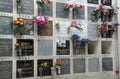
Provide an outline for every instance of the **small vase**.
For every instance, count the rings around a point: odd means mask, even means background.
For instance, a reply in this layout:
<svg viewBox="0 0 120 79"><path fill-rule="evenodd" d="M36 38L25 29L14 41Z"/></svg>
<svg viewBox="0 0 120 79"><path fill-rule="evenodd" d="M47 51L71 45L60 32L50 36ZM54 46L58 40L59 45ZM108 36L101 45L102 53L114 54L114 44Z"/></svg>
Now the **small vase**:
<svg viewBox="0 0 120 79"><path fill-rule="evenodd" d="M44 75L42 74L43 70L43 68L41 67L39 67L39 76L40 76Z"/></svg>
<svg viewBox="0 0 120 79"><path fill-rule="evenodd" d="M61 72L61 66L57 65L56 67L57 69L57 73L60 74Z"/></svg>
<svg viewBox="0 0 120 79"><path fill-rule="evenodd" d="M18 51L18 55L21 56L22 55L22 51L21 47Z"/></svg>
<svg viewBox="0 0 120 79"><path fill-rule="evenodd" d="M22 68L18 68L20 69L17 69L19 79L20 78L22 77Z"/></svg>

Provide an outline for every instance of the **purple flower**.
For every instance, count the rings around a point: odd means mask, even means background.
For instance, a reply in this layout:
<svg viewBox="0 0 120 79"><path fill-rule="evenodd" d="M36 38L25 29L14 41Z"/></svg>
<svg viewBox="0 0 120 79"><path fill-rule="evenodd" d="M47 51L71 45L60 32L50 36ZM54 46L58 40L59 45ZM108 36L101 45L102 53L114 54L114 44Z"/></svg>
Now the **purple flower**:
<svg viewBox="0 0 120 79"><path fill-rule="evenodd" d="M83 43L87 43L91 42L91 40L87 38L85 38L80 41Z"/></svg>
<svg viewBox="0 0 120 79"><path fill-rule="evenodd" d="M72 37L72 39L76 40L80 38L80 36L76 34L73 34Z"/></svg>

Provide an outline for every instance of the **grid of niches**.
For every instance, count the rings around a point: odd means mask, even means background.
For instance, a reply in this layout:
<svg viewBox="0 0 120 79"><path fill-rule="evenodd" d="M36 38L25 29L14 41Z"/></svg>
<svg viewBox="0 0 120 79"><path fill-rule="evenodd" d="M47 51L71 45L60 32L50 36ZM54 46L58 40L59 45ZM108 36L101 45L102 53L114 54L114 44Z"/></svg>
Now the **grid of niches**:
<svg viewBox="0 0 120 79"><path fill-rule="evenodd" d="M21 78L38 78L38 79L42 76L49 79L50 77L51 79L51 75L55 75L56 71L52 73L51 71L51 67L55 65L56 59L63 59L63 60L65 63L62 68L61 71L61 77L64 75L69 75L80 74L84 73L83 74L94 72L111 71L113 70L112 63L113 59L112 52L112 46L114 38L115 37L108 39L110 38L102 38L94 36L91 37L91 43L87 44L89 45L82 46L80 42L81 41L74 42L69 38L71 37L67 35L65 36L60 36L57 34L58 32L55 27L55 23L62 20L64 22L66 21L70 23L73 19L72 10L70 10L70 14L68 17L70 18L63 18L67 16L66 15L57 13L57 10L59 10L60 5L64 5L64 4L66 1L57 0L59 1L52 1L53 16L49 16L49 19L53 22L52 25L52 35L50 36L44 36L38 35L38 29L35 23L34 26L33 30L34 34L32 35L20 35L14 36L13 33L9 35L10 34L1 34L0 37L2 39L12 39L12 55L7 56L3 56L3 54L1 54L1 57L0 57L2 65L0 66L4 65L4 63L3 61L7 61L5 63L8 63L12 65L12 69L11 66L9 66L12 70L9 72L17 72L12 74L12 79ZM16 52L14 48L15 47L14 44L19 40L26 43L26 42L30 44L29 45L33 44L33 53L29 55L24 52L23 56L17 56ZM13 13L1 12L0 11L0 16L11 17L14 19L15 19L20 16L23 18L28 19L32 19L33 15L23 14L22 13L18 14L17 13L16 5L17 5L15 0L13 0ZM84 17L80 18L82 19L77 18L76 20L79 20L86 24L86 28L89 28L89 23L94 24L89 20L88 19L88 7L99 7L97 6L101 3L100 2L99 0L99 4L93 4L87 3L87 1L81 4L85 7L84 8L82 15L84 14ZM39 65L43 62L47 62L49 65L49 67L44 70L41 75ZM65 44L68 48L65 47L63 51L65 51L67 52L58 52L62 49L58 47L57 47L57 42L62 42L64 43L63 48ZM38 15L38 6L36 5L36 1L34 1L34 15ZM29 71L28 71L24 69L28 66L24 66L27 65L32 65L30 66L33 70L30 71L33 74L28 74ZM28 73L26 74L20 74L21 72L21 68L23 68L23 72ZM105 65L102 63L106 63L104 62L109 63L109 65L105 64ZM75 45L79 48L74 47L74 46L75 43L78 45ZM86 34L89 29L88 29L85 32ZM106 66L109 66L107 69ZM47 17L47 13L45 13L46 15ZM68 51L65 50L70 50ZM104 68L103 65L105 66ZM12 60L12 64L11 62Z"/></svg>

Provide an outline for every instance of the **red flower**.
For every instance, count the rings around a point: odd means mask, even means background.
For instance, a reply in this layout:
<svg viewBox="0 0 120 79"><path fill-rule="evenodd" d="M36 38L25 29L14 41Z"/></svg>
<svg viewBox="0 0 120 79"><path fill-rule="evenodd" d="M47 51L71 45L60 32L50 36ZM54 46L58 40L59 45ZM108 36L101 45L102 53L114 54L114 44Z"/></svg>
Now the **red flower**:
<svg viewBox="0 0 120 79"><path fill-rule="evenodd" d="M58 59L55 64L58 65L63 65L64 63L65 62L61 59Z"/></svg>
<svg viewBox="0 0 120 79"><path fill-rule="evenodd" d="M73 8L73 5L71 4L69 4L69 8Z"/></svg>
<svg viewBox="0 0 120 79"><path fill-rule="evenodd" d="M49 5L51 2L50 0L46 0L46 1Z"/></svg>
<svg viewBox="0 0 120 79"><path fill-rule="evenodd" d="M81 5L78 7L81 9L84 7Z"/></svg>
<svg viewBox="0 0 120 79"><path fill-rule="evenodd" d="M101 5L99 5L99 9L103 8L103 6Z"/></svg>
<svg viewBox="0 0 120 79"><path fill-rule="evenodd" d="M100 32L103 33L107 31L107 25L106 24L102 24L100 28Z"/></svg>

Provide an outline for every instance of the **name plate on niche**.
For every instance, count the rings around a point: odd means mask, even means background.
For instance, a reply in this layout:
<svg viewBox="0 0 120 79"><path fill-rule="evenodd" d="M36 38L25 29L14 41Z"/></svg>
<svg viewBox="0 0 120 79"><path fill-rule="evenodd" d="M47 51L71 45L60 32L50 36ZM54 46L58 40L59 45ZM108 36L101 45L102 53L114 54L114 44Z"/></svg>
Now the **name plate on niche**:
<svg viewBox="0 0 120 79"><path fill-rule="evenodd" d="M57 1L56 6L56 17L63 18L69 18L69 13L67 13L64 9L65 3L58 3Z"/></svg>
<svg viewBox="0 0 120 79"><path fill-rule="evenodd" d="M102 58L102 70L105 71L112 71L113 69L113 62L112 58Z"/></svg>
<svg viewBox="0 0 120 79"><path fill-rule="evenodd" d="M85 68L86 70L85 66L86 68L85 63L85 58L76 58L74 59L73 60L73 69L74 73L85 73Z"/></svg>
<svg viewBox="0 0 120 79"><path fill-rule="evenodd" d="M39 27L38 25L38 35L43 36L52 36L53 34L53 22L52 21L48 21L46 25L42 27Z"/></svg>
<svg viewBox="0 0 120 79"><path fill-rule="evenodd" d="M0 12L4 12L11 13L13 12L13 0L0 0Z"/></svg>
<svg viewBox="0 0 120 79"><path fill-rule="evenodd" d="M0 16L0 34L5 34L9 35L12 34L13 29L13 25L12 22L13 18L12 17L8 17Z"/></svg>
<svg viewBox="0 0 120 79"><path fill-rule="evenodd" d="M88 20L91 20L91 15L92 11L94 11L96 7L87 7L87 12Z"/></svg>
<svg viewBox="0 0 120 79"><path fill-rule="evenodd" d="M12 79L12 61L0 61L0 79Z"/></svg>
<svg viewBox="0 0 120 79"><path fill-rule="evenodd" d="M61 66L61 68L60 68L60 72L58 71L58 69L56 69L56 72L57 74L63 75L63 74L70 74L70 59L62 59L64 61L64 64ZM58 72L59 72L59 73Z"/></svg>
<svg viewBox="0 0 120 79"><path fill-rule="evenodd" d="M29 77L33 77L34 71L34 61L32 60L21 60L17 61L17 71L16 69L17 74L17 78L24 78Z"/></svg>
<svg viewBox="0 0 120 79"><path fill-rule="evenodd" d="M42 60L38 60L38 76L47 76L52 74L51 71L51 67L53 67L53 60L51 59L46 59Z"/></svg>
<svg viewBox="0 0 120 79"><path fill-rule="evenodd" d="M88 61L88 71L91 72L96 72L100 71L100 65L99 58L89 58Z"/></svg>
<svg viewBox="0 0 120 79"><path fill-rule="evenodd" d="M33 45L33 40L31 39L19 39L18 38L17 43L20 43L24 46L21 47L21 51L18 51L16 52L18 56L32 56L34 52L34 46L33 48L34 43Z"/></svg>
<svg viewBox="0 0 120 79"><path fill-rule="evenodd" d="M17 13L20 14L35 15L34 14L34 0L20 0L20 5L19 3L20 8L17 8Z"/></svg>
<svg viewBox="0 0 120 79"><path fill-rule="evenodd" d="M85 47L81 42L80 40L73 40L73 55L84 55L85 53Z"/></svg>
<svg viewBox="0 0 120 79"><path fill-rule="evenodd" d="M31 29L26 32L25 35L34 35L34 23L32 19L25 19L26 21L25 27L31 27Z"/></svg>
<svg viewBox="0 0 120 79"><path fill-rule="evenodd" d="M12 39L0 39L0 56L12 56L12 41L13 43Z"/></svg>
<svg viewBox="0 0 120 79"><path fill-rule="evenodd" d="M41 56L52 56L53 54L53 41L51 40L39 40L38 43L38 55Z"/></svg>
<svg viewBox="0 0 120 79"><path fill-rule="evenodd" d="M88 3L98 4L98 0L87 0Z"/></svg>
<svg viewBox="0 0 120 79"><path fill-rule="evenodd" d="M52 18L53 14L53 3L52 2L49 4L45 4L44 7L42 7L38 6L38 14L42 14L44 16L51 16Z"/></svg>
<svg viewBox="0 0 120 79"><path fill-rule="evenodd" d="M93 38L94 37L98 37L98 25L96 24L88 24L88 37Z"/></svg>
<svg viewBox="0 0 120 79"><path fill-rule="evenodd" d="M73 13L73 19L85 19L85 8L84 5L82 9L79 9L79 12L77 14L75 10L74 9L72 15Z"/></svg>
<svg viewBox="0 0 120 79"><path fill-rule="evenodd" d="M70 53L70 41L66 40L57 40L56 44L57 43L56 49L57 47L57 55L69 55Z"/></svg>

